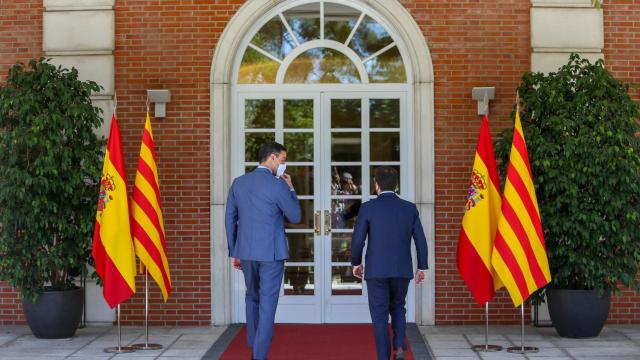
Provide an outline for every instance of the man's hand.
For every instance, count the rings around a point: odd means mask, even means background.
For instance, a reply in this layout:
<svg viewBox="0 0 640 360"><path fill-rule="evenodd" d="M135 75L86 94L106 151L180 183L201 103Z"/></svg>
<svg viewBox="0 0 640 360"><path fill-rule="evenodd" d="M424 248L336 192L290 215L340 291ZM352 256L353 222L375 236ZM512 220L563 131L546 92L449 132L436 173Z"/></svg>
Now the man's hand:
<svg viewBox="0 0 640 360"><path fill-rule="evenodd" d="M239 259L231 258L233 267L238 270L242 270L241 263L241 261Z"/></svg>
<svg viewBox="0 0 640 360"><path fill-rule="evenodd" d="M285 173L281 176L281 180L282 179L286 182L290 189L294 189L292 182L291 176L289 174Z"/></svg>
<svg viewBox="0 0 640 360"><path fill-rule="evenodd" d="M356 278L361 279L363 279L364 271L363 265L361 264L357 266L354 266L353 269L353 274Z"/></svg>
<svg viewBox="0 0 640 360"><path fill-rule="evenodd" d="M426 280L427 270L417 270L415 276L415 280L416 284L421 284Z"/></svg>

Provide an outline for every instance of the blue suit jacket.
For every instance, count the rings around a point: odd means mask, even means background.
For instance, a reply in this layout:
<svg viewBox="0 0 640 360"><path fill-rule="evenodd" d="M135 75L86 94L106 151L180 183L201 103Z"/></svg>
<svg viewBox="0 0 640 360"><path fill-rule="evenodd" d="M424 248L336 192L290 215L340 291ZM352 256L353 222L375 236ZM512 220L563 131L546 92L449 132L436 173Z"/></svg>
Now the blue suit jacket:
<svg viewBox="0 0 640 360"><path fill-rule="evenodd" d="M356 266L362 264L362 253L368 236L368 244L366 256L365 279L384 278L413 278L413 267L411 253L411 239L414 239L417 255L418 269L427 269L427 247L426 238L421 223L416 205L410 202L399 198L395 193L383 193L377 198L362 204L357 218L352 237L352 264Z"/></svg>
<svg viewBox="0 0 640 360"><path fill-rule="evenodd" d="M289 257L285 233L285 215L290 223L298 223L301 219L300 204L294 191L290 190L285 181L276 178L269 169L258 168L252 172L243 175L235 179L229 191L226 208L225 221L226 232L230 257L242 260L267 261L285 260Z"/></svg>

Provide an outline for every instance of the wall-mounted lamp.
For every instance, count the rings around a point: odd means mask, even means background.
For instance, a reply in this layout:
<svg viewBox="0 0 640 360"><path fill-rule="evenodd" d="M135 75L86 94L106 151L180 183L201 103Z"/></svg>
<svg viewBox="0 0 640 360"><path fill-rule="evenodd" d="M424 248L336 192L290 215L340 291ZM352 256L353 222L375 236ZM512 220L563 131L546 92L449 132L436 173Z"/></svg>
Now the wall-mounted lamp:
<svg viewBox="0 0 640 360"><path fill-rule="evenodd" d="M495 87L473 87L472 90L472 98L478 102L477 111L478 115L484 115L486 110L487 116L489 112L489 101L495 99Z"/></svg>
<svg viewBox="0 0 640 360"><path fill-rule="evenodd" d="M154 116L157 118L164 118L166 115L166 103L170 102L171 95L169 90L161 89L163 90L147 90L148 103L155 103L155 112Z"/></svg>

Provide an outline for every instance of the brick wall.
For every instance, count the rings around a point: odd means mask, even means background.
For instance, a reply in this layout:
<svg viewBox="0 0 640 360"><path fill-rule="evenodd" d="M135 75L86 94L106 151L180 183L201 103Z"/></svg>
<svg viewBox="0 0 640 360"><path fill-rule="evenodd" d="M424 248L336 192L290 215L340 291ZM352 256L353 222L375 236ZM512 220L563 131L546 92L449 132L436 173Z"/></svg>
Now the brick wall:
<svg viewBox="0 0 640 360"><path fill-rule="evenodd" d="M470 170L473 161L480 122L477 112L477 103L471 99L471 88L481 86L496 86L496 99L491 102L489 122L492 136L496 136L506 126L511 125L509 115L515 102L515 89L522 73L530 69L530 32L529 15L530 3L526 1L402 1L420 26L428 42L434 64L435 80L435 111L436 231L435 235L436 275L436 324L480 323L485 309L475 303L457 271L455 254ZM519 311L513 307L505 292L501 291L491 306L490 320L509 324L519 320Z"/></svg>
<svg viewBox="0 0 640 360"><path fill-rule="evenodd" d="M640 0L610 0L603 5L604 15L605 49L605 65L613 74L617 78L632 85L630 91L633 99L640 103ZM609 321L613 323L640 323L640 293L625 289L620 296L614 296L609 317Z"/></svg>
<svg viewBox="0 0 640 360"><path fill-rule="evenodd" d="M166 118L153 121L153 127L165 220L165 228L174 292L166 304L161 304L159 291L153 286L152 299L151 323L157 325L203 325L211 323L210 250L210 175L209 138L210 108L209 80L214 47L223 29L242 1L143 1L124 0L116 2L116 44L115 59L118 118L122 134L130 185L132 184L144 119L146 89L171 89L171 101L168 105ZM124 324L143 320L143 294L140 292L123 307ZM141 290L143 284L139 280L138 285Z"/></svg>
<svg viewBox="0 0 640 360"><path fill-rule="evenodd" d="M167 108L167 117L153 122L165 216L169 260L172 266L174 293L166 304L162 304L156 287L152 286L151 325L202 325L210 323L211 305L210 289L209 136L209 96L209 77L212 56L217 40L230 18L244 1L182 1L118 0L116 4L116 87L118 95L118 118L122 133L130 186L132 184L144 117L146 88L169 88L173 97ZM494 138L504 127L511 126L510 113L521 74L530 69L529 1L515 0L496 1L402 0L421 28L428 42L434 64L435 82L436 230L436 320L438 324L481 323L483 310L475 304L456 270L455 251L469 173L480 123L476 114L476 103L471 98L471 88L477 86L496 86L496 99L491 103L490 126ZM38 55L41 48L41 1L5 3L0 4L0 76L4 75L8 64ZM623 38L632 37L638 44L639 24L624 7L634 7L636 19L639 15L637 2L605 4L606 63L619 77L638 80L640 69L640 47ZM22 320L17 293L0 284L0 325ZM640 297L626 293L623 300L616 300L611 318L617 322L638 321ZM512 323L519 321L519 314L503 290L491 306L491 322ZM137 295L123 306L124 324L141 323L143 307L143 277L139 277ZM36 20L21 20L32 15ZM7 27L9 21L20 21Z"/></svg>
<svg viewBox="0 0 640 360"><path fill-rule="evenodd" d="M5 81L9 67L18 61L25 62L32 58L42 56L42 0L0 0L0 84ZM19 324L24 323L21 301L18 291L10 287L5 283L0 282L0 324Z"/></svg>

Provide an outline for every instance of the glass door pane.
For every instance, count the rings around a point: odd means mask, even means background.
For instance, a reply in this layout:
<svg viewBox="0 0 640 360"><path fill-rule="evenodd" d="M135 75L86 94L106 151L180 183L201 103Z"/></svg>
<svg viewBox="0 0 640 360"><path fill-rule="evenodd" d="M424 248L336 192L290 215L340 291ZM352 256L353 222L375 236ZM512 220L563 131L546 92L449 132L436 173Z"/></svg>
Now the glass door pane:
<svg viewBox="0 0 640 360"><path fill-rule="evenodd" d="M336 93L323 94L323 155L322 192L328 194L323 202L329 210L330 216L325 232L324 249L325 299L325 322L370 322L366 284L353 275L351 261L351 241L353 230L362 203L377 197L373 192L372 174L378 166L393 166L401 171L401 159L404 155L401 144L401 106L400 96L394 98L381 93Z"/></svg>
<svg viewBox="0 0 640 360"><path fill-rule="evenodd" d="M285 269L276 318L276 322L286 322L316 323L322 321L322 292L319 284L321 276L322 252L318 216L321 204L318 191L319 155L319 134L316 134L319 117L319 94L292 94L248 93L240 97L240 105L243 112L242 125L242 134L244 142L244 172L251 172L259 165L258 150L263 143L269 141L276 141L287 147L287 172L291 177L300 202L302 218L299 224L285 223L286 240L289 250L289 258L285 263Z"/></svg>

